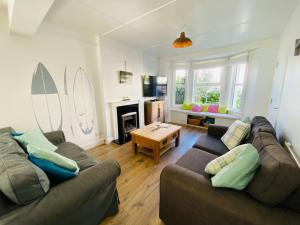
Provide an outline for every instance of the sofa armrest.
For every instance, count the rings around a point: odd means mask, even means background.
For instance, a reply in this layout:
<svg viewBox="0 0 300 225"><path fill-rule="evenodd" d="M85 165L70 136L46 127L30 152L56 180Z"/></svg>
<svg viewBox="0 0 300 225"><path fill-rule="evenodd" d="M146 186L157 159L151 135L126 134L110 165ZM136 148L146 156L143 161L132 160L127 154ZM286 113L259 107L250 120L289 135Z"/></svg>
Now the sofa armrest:
<svg viewBox="0 0 300 225"><path fill-rule="evenodd" d="M57 145L58 145L65 142L66 140L65 141L65 136L63 131L54 131L52 132L44 133L45 136L52 144Z"/></svg>
<svg viewBox="0 0 300 225"><path fill-rule="evenodd" d="M7 225L18 224L27 225L33 225L72 224L100 224L101 218L103 219L114 201L117 201L116 179L120 174L121 170L119 164L113 160L106 160L79 173L78 176L52 187L48 193L41 199L31 204L17 209L7 214L0 217L0 225Z"/></svg>
<svg viewBox="0 0 300 225"><path fill-rule="evenodd" d="M217 125L209 125L208 128L208 134L212 136L214 136L220 138L227 132L228 128L229 127Z"/></svg>
<svg viewBox="0 0 300 225"><path fill-rule="evenodd" d="M274 208L266 206L252 198L246 193L242 191L237 191L232 189L218 188L212 187L210 179L192 171L179 166L175 164L171 164L164 168L161 174L160 181L160 203L159 216L166 224L179 225L215 224L230 225L241 224L245 225L262 224L293 224L297 219L295 215L291 216L279 208Z"/></svg>

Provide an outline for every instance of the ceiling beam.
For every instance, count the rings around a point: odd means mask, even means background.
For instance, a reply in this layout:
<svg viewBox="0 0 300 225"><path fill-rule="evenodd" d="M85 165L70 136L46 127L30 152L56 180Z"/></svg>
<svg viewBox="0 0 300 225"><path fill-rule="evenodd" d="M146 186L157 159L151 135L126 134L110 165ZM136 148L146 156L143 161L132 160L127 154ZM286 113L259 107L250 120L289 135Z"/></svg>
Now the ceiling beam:
<svg viewBox="0 0 300 225"><path fill-rule="evenodd" d="M28 36L32 36L37 30L41 23L45 17L48 11L55 0L7 0L8 11L9 23L9 30L11 34L16 34Z"/></svg>

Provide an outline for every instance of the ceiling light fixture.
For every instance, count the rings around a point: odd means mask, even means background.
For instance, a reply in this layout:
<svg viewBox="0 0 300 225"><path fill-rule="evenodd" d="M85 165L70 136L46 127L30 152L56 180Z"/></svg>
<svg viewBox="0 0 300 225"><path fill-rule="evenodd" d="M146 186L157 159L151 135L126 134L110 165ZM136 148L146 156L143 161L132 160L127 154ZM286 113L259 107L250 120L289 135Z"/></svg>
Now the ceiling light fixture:
<svg viewBox="0 0 300 225"><path fill-rule="evenodd" d="M181 32L180 35L180 37L176 39L173 43L173 47L176 48L183 48L190 47L192 44L192 40L189 38L185 36L185 32Z"/></svg>

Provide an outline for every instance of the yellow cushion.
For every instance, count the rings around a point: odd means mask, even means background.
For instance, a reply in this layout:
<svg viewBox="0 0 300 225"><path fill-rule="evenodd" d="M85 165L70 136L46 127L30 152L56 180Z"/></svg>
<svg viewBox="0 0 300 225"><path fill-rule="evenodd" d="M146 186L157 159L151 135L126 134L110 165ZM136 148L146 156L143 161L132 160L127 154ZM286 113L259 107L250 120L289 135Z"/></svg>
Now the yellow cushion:
<svg viewBox="0 0 300 225"><path fill-rule="evenodd" d="M235 160L243 149L244 149L245 146L241 145L236 147L235 148L221 156L213 160L206 165L205 170L206 173L213 175L217 174L221 169Z"/></svg>
<svg viewBox="0 0 300 225"><path fill-rule="evenodd" d="M218 112L219 113L223 114L227 114L228 111L227 106L221 105L219 105Z"/></svg>
<svg viewBox="0 0 300 225"><path fill-rule="evenodd" d="M202 105L202 112L207 112L209 107L209 105Z"/></svg>

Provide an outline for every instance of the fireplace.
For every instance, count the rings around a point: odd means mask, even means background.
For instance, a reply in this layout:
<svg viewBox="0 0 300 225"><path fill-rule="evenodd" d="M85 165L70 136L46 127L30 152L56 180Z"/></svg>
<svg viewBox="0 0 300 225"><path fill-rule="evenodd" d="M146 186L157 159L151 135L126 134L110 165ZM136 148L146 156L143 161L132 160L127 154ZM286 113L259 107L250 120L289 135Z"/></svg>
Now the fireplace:
<svg viewBox="0 0 300 225"><path fill-rule="evenodd" d="M116 142L114 143L120 144L120 145L130 141L131 137L130 132L138 128L139 128L139 105L137 104L132 104L130 105L118 106L117 108L117 112L118 132L118 139L114 141Z"/></svg>

